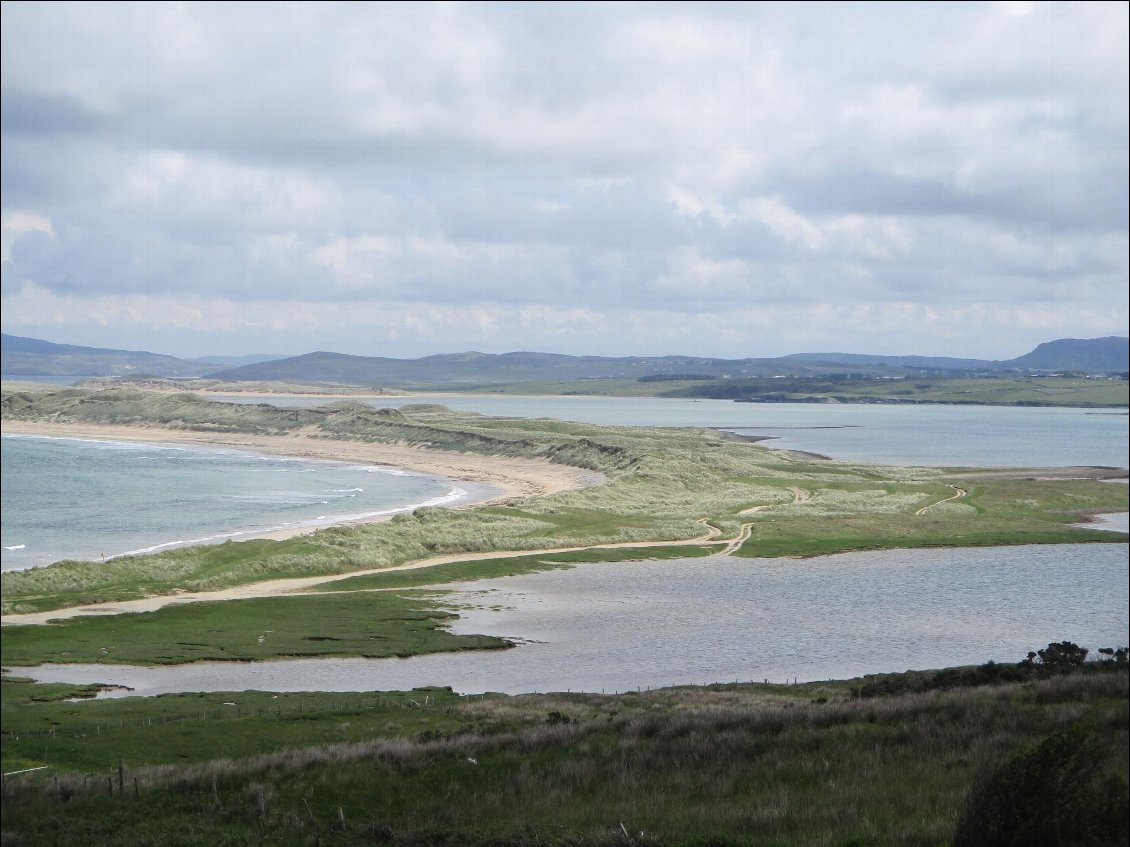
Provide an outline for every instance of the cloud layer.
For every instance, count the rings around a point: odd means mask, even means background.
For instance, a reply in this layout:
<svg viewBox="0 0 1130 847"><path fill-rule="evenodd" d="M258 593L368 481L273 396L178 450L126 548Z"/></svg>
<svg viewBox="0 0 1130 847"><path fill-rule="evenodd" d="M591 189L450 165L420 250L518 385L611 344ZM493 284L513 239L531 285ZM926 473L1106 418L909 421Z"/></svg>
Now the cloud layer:
<svg viewBox="0 0 1130 847"><path fill-rule="evenodd" d="M55 340L191 354L328 349L376 356L523 349L616 354L774 355L814 349L1010 358L1047 339L1127 334L1127 6L1123 4L331 4L17 4L3 5L3 323L5 331Z"/></svg>

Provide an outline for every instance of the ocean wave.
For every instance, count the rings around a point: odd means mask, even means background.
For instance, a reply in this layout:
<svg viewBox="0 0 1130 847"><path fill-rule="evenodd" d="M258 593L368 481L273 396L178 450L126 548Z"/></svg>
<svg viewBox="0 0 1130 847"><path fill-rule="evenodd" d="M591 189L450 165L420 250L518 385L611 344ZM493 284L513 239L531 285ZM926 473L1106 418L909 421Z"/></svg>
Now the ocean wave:
<svg viewBox="0 0 1130 847"><path fill-rule="evenodd" d="M18 544L20 545L5 546L2 548L6 551L13 551L26 549L26 544Z"/></svg>
<svg viewBox="0 0 1130 847"><path fill-rule="evenodd" d="M222 500L253 506L280 507L296 507L326 504L335 501L356 498L359 492L365 492L360 488L353 489L336 489L317 491L290 491L259 492L251 494L231 494L221 495Z"/></svg>
<svg viewBox="0 0 1130 847"><path fill-rule="evenodd" d="M182 539L158 544L104 557L105 561L124 557L149 554L175 548L217 543L223 541L262 536L277 532L299 529L319 529L337 525L365 522L410 512L420 508L446 505L463 499L468 496L467 490L453 486L446 494L420 502L391 508L344 515L323 515L311 520L291 522L268 527L230 531L192 539Z"/></svg>
<svg viewBox="0 0 1130 847"><path fill-rule="evenodd" d="M55 436L32 434L11 434L5 433L2 438L17 440L57 442L64 442L102 449L124 452L138 452L160 450L182 452L192 452L193 448L186 448L175 444L160 442L159 443L122 441L71 436Z"/></svg>

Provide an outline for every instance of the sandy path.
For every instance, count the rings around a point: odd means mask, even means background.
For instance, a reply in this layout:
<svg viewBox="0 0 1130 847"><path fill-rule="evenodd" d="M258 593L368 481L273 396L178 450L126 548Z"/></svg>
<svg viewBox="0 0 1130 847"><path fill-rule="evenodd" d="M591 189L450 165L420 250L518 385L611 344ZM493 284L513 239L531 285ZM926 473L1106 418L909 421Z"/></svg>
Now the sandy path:
<svg viewBox="0 0 1130 847"><path fill-rule="evenodd" d="M663 547L709 544L726 544L725 552L731 552L749 537L751 524L744 524L739 535L732 540L720 539L721 531L704 518L697 521L707 529L703 534L694 538L681 540L620 542L600 545L563 547L534 550L516 550L442 555L391 567L360 570L342 574L264 581L211 592L184 592L125 601L92 604L36 613L4 615L0 620L3 625L39 625L53 621L85 616L105 616L129 613L151 612L167 606L198 602L214 602L275 596L302 592L316 586L348 579L352 577L419 569L457 562L508 558L527 555L550 555L588 550Z"/></svg>
<svg viewBox="0 0 1130 847"><path fill-rule="evenodd" d="M926 506L919 509L915 512L916 517L924 514L930 509L942 503L962 498L967 496L967 490L951 485L947 485L956 492L955 494L941 500L931 503Z"/></svg>
<svg viewBox="0 0 1130 847"><path fill-rule="evenodd" d="M810 501L812 496L810 491L797 487L789 487L789 491L793 494L793 498L792 505L803 503ZM772 508L781 504L765 504L754 506L741 511L738 515L745 515L757 513Z"/></svg>
<svg viewBox="0 0 1130 847"><path fill-rule="evenodd" d="M750 537L752 533L753 523L745 523L741 525L739 533L736 537L728 542L726 547L719 554L729 556L736 552Z"/></svg>

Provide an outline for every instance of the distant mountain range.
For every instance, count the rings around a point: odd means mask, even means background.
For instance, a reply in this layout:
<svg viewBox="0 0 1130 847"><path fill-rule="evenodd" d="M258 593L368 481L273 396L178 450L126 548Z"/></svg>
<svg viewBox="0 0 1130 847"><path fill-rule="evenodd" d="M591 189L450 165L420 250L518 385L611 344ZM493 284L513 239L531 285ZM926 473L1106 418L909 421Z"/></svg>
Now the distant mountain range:
<svg viewBox="0 0 1130 847"><path fill-rule="evenodd" d="M644 357L575 356L529 352L494 354L472 352L403 359L316 352L294 357L255 356L184 359L147 352L82 347L1 334L2 373L14 376L117 376L206 377L229 382L274 381L381 387L477 386L521 382L552 382L600 378L705 379L787 376L828 376L847 372L876 376L895 376L928 373L935 376L1001 372L1040 372L1071 371L1092 374L1125 373L1130 367L1130 338L1064 339L1044 343L1023 356L1003 361L941 357L891 356L836 353L804 353L775 358L722 359L682 356Z"/></svg>
<svg viewBox="0 0 1130 847"><path fill-rule="evenodd" d="M147 374L168 377L202 377L221 368L237 367L285 357L277 355L223 356L187 359L143 351L133 351L60 344L32 338L0 334L0 350L3 374L17 376L124 376L134 374Z"/></svg>

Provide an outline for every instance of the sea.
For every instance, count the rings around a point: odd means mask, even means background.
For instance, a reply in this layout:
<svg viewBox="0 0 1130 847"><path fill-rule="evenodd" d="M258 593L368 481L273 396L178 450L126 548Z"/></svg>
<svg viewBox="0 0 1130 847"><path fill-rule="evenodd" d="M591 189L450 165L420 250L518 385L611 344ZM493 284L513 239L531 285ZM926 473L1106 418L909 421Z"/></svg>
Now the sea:
<svg viewBox="0 0 1130 847"><path fill-rule="evenodd" d="M119 556L157 552L175 547L240 539L266 532L314 528L351 521L368 520L424 506L458 503L469 498L471 485L394 468L349 463L262 455L231 449L103 440L3 435L0 453L2 460L2 568L6 571L48 564L65 559L106 560Z"/></svg>

